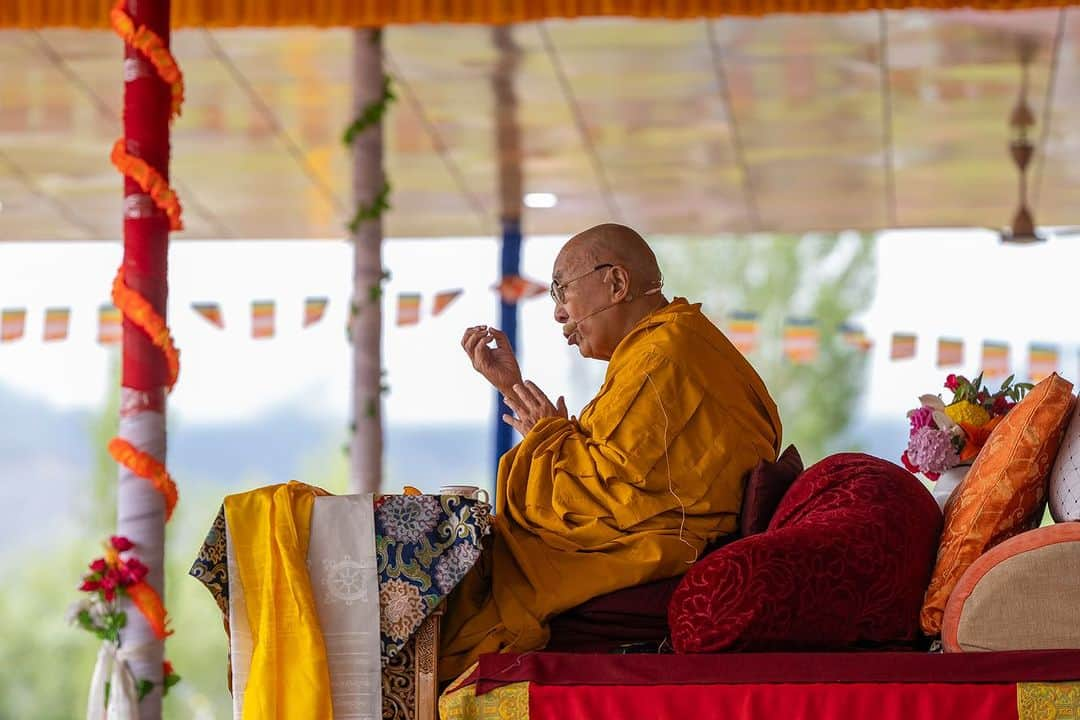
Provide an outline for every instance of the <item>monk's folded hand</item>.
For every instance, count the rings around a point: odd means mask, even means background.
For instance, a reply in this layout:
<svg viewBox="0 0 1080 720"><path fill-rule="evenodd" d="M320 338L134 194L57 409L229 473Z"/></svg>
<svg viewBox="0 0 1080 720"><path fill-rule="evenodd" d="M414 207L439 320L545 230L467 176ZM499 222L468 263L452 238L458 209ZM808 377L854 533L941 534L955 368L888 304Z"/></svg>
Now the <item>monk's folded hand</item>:
<svg viewBox="0 0 1080 720"><path fill-rule="evenodd" d="M555 405L531 380L523 383L515 384L512 388L513 392L505 396L505 401L508 407L514 412L514 416L506 414L502 416L503 421L515 428L520 433L524 436L542 419L550 417L560 417L568 420L568 414L564 398L560 396Z"/></svg>
<svg viewBox="0 0 1080 720"><path fill-rule="evenodd" d="M498 390L505 395L509 394L514 386L522 382L521 371L508 338L504 333L494 328L483 326L469 327L465 332L462 341L462 346L469 357L474 369L482 375ZM494 349L488 345L494 341Z"/></svg>

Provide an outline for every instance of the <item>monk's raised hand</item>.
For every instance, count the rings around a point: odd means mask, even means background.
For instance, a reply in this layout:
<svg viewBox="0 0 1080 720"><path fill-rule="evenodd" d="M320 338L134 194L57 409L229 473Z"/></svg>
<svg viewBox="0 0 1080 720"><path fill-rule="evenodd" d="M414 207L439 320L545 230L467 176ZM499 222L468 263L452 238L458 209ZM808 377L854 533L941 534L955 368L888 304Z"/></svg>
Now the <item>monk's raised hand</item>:
<svg viewBox="0 0 1080 720"><path fill-rule="evenodd" d="M522 382L520 369L509 340L503 332L487 326L475 326L467 329L463 335L462 346L469 357L474 369L482 375L497 389L505 395L509 394L514 385ZM488 346L494 341L495 348Z"/></svg>
<svg viewBox="0 0 1080 720"><path fill-rule="evenodd" d="M559 417L567 419L568 414L564 398L560 396L555 405L531 380L512 386L513 393L505 397L506 404L514 412L514 416L503 414L502 419L524 436L541 420L548 417Z"/></svg>

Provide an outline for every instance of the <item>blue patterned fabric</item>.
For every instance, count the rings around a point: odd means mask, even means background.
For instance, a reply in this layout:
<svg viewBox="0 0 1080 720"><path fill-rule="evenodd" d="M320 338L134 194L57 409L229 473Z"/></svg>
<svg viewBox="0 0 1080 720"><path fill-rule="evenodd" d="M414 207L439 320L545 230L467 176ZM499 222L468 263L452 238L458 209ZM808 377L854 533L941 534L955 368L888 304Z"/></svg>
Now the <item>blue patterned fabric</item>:
<svg viewBox="0 0 1080 720"><path fill-rule="evenodd" d="M479 557L483 539L490 531L489 506L476 500L453 495L423 496L388 495L375 498L376 549L379 589L382 657L386 660L396 655L443 598L457 585ZM206 586L223 612L228 614L228 573L226 563L225 514L222 506L189 573Z"/></svg>

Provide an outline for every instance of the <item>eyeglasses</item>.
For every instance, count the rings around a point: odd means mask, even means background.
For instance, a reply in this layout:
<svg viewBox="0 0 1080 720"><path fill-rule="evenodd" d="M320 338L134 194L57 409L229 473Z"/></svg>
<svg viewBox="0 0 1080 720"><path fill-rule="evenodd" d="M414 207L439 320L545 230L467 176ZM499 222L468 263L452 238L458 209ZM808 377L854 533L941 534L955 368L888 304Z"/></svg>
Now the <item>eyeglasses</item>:
<svg viewBox="0 0 1080 720"><path fill-rule="evenodd" d="M563 283L553 280L550 286L550 294L553 300L558 304L565 304L565 291L568 286L602 269L613 267L615 265L608 263L595 266L592 270L569 280Z"/></svg>

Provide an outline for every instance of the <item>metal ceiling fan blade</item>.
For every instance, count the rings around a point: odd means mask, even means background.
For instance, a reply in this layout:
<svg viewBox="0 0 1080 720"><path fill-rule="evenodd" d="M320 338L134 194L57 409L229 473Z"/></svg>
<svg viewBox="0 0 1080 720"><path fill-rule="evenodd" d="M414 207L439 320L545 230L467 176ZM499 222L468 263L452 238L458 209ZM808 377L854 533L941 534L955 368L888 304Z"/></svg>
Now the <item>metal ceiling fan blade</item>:
<svg viewBox="0 0 1080 720"><path fill-rule="evenodd" d="M1049 229L1045 232L1051 236L1057 238L1080 237L1080 225L1073 226L1066 226Z"/></svg>

